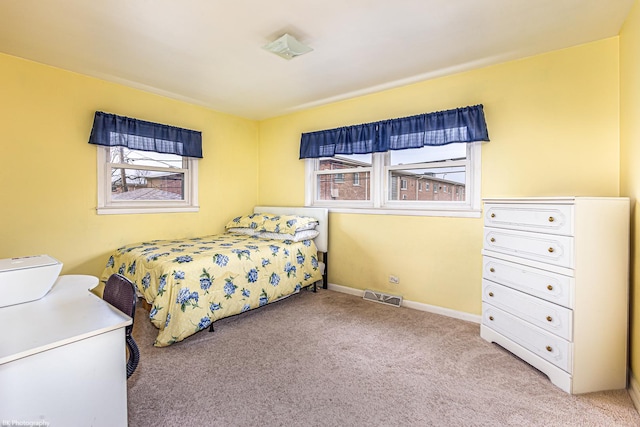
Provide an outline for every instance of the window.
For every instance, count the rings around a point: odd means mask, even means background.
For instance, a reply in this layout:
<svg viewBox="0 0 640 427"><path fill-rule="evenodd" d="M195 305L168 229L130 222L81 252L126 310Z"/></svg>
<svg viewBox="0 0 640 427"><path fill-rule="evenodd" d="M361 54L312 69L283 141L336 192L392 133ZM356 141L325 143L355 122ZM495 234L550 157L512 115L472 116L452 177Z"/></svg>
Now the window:
<svg viewBox="0 0 640 427"><path fill-rule="evenodd" d="M324 206L340 212L395 213L419 215L476 216L479 210L480 190L480 142L461 143L358 155L341 155L328 158L306 159L307 174L306 187L306 204L312 206ZM340 175L344 178L351 176L360 183L359 187L350 186L348 190L333 177Z"/></svg>
<svg viewBox="0 0 640 427"><path fill-rule="evenodd" d="M179 155L136 150L118 146L111 147L98 147L98 213L135 213L158 212L197 211L197 160Z"/></svg>
<svg viewBox="0 0 640 427"><path fill-rule="evenodd" d="M334 181L337 183L343 183L344 181L344 173L338 173L334 175Z"/></svg>
<svg viewBox="0 0 640 427"><path fill-rule="evenodd" d="M97 210L99 214L114 214L176 212L198 212L198 182L197 159L202 157L202 136L200 131L187 129L96 111L90 137L88 142L97 146L98 196Z"/></svg>
<svg viewBox="0 0 640 427"><path fill-rule="evenodd" d="M335 211L375 213L400 213L404 215L433 215L478 217L480 213L480 141L489 141L482 104L400 118L305 133L301 134L300 159L306 159L305 204L312 206L326 206ZM360 191L347 191L337 178L356 173L367 177ZM433 186L433 193L419 191L421 181ZM461 188L454 195L453 188Z"/></svg>
<svg viewBox="0 0 640 427"><path fill-rule="evenodd" d="M360 174L358 173L354 173L353 180L353 185L355 186L359 186L360 184Z"/></svg>

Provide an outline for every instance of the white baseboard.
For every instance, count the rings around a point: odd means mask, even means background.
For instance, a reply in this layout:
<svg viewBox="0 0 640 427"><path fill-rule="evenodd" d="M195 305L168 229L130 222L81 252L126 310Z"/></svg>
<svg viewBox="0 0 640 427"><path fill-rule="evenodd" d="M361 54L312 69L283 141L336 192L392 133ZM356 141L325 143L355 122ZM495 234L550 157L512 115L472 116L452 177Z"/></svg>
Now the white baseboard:
<svg viewBox="0 0 640 427"><path fill-rule="evenodd" d="M402 304L403 307L424 311L471 322L479 324L481 323L481 316L437 306L422 303L403 299ZM327 289L362 297L365 292L362 290L329 283Z"/></svg>
<svg viewBox="0 0 640 427"><path fill-rule="evenodd" d="M344 293L361 297L363 296L364 292L363 290L348 287L331 283L328 283L328 289L343 293Z"/></svg>
<svg viewBox="0 0 640 427"><path fill-rule="evenodd" d="M632 401L637 411L640 412L640 384L636 378L634 377L633 372L629 371L629 386L628 391Z"/></svg>

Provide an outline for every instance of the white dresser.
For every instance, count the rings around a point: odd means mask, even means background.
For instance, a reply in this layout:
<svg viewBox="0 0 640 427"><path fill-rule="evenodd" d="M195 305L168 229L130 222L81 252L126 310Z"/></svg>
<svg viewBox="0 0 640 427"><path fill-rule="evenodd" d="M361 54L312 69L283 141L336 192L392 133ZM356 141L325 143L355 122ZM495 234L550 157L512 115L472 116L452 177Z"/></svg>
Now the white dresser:
<svg viewBox="0 0 640 427"><path fill-rule="evenodd" d="M627 377L629 229L630 205L626 198L559 197L549 198L484 199L483 292L481 335L486 341L495 342L546 374L552 382L566 392L575 394L625 388Z"/></svg>
<svg viewBox="0 0 640 427"><path fill-rule="evenodd" d="M92 276L64 275L59 277L47 295L35 301L0 308L0 321L3 337L0 348L0 425L101 426L110 427L127 426L127 393L125 335L124 328L132 323L132 319L88 291L97 285L98 279Z"/></svg>

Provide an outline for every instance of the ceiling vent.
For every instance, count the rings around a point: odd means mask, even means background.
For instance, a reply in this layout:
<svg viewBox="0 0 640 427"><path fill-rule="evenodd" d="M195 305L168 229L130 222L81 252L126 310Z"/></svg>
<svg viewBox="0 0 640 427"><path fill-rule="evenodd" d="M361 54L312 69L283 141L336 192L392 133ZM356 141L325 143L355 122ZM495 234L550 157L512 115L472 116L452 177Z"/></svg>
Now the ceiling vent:
<svg viewBox="0 0 640 427"><path fill-rule="evenodd" d="M300 42L294 37L286 33L274 41L262 47L262 48L288 60L312 51L313 49Z"/></svg>

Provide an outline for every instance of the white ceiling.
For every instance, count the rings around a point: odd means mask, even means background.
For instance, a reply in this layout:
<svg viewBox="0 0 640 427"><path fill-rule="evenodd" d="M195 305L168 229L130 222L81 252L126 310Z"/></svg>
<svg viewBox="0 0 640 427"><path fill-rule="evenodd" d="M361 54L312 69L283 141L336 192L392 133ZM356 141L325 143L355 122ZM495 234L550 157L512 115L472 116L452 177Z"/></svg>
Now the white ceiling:
<svg viewBox="0 0 640 427"><path fill-rule="evenodd" d="M589 42L617 35L635 0L254 0L0 0L0 52L134 87L252 119L263 119L322 104L426 79ZM288 61L260 48L286 32L314 48L313 52Z"/></svg>

